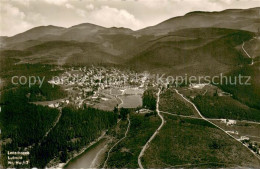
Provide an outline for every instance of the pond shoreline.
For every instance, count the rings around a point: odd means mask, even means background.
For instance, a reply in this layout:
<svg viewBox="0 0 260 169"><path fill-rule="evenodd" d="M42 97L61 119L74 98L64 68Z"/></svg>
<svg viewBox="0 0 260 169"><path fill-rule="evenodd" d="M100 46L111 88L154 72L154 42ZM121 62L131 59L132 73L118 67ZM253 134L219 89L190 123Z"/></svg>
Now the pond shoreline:
<svg viewBox="0 0 260 169"><path fill-rule="evenodd" d="M106 131L103 131L101 135L97 139L93 141L85 147L84 147L77 153L73 154L73 158L72 156L69 160L68 159L66 163L59 163L53 166L49 167L50 168L66 168L69 164L75 160L76 160L82 156L90 150L97 144L104 139L105 139Z"/></svg>

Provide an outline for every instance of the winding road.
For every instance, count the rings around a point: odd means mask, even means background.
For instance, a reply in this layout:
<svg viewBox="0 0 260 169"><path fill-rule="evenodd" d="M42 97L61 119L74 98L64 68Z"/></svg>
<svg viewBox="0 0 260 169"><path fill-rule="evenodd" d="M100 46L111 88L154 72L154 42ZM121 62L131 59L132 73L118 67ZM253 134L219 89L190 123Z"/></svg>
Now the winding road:
<svg viewBox="0 0 260 169"><path fill-rule="evenodd" d="M179 92L177 89L174 89L178 95L180 95L182 98L193 106L201 118L206 121L210 123L227 134L229 136L235 140L237 141L244 146L260 160L260 157L254 152L249 148L237 139L226 131L217 125L205 118L200 112L197 108L196 105L189 100L181 94Z"/></svg>
<svg viewBox="0 0 260 169"><path fill-rule="evenodd" d="M130 128L130 121L129 114L127 120L128 118L128 126L126 131L124 137L119 140L109 149L107 157L104 163L103 168L105 168L107 164L108 158L109 160L110 153L114 147L124 139L126 138Z"/></svg>
<svg viewBox="0 0 260 169"><path fill-rule="evenodd" d="M252 59L251 65L255 64L254 63L253 59L244 48L244 44L245 44L243 41L242 48L243 50L250 59Z"/></svg>
<svg viewBox="0 0 260 169"><path fill-rule="evenodd" d="M159 127L150 138L146 144L145 144L140 153L138 157L138 164L140 169L144 169L143 165L142 164L141 159L144 154L145 150L148 148L150 143L155 137L159 132L161 128L162 128L165 123L165 121L163 117L160 113L159 108L160 94L161 90L159 87L159 90L157 94L156 113L157 111L158 116L160 117L162 121L160 126Z"/></svg>

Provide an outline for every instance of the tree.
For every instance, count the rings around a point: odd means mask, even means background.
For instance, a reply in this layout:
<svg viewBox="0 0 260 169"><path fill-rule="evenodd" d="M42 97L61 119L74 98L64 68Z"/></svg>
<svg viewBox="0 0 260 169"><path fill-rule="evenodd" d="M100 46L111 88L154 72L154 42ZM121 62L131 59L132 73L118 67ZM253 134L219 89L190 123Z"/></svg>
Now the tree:
<svg viewBox="0 0 260 169"><path fill-rule="evenodd" d="M126 120L127 115L130 113L129 109L123 108L121 108L120 111L120 116L122 120Z"/></svg>
<svg viewBox="0 0 260 169"><path fill-rule="evenodd" d="M61 162L65 162L64 163L68 160L68 155L67 150L63 151L62 150L60 157Z"/></svg>
<svg viewBox="0 0 260 169"><path fill-rule="evenodd" d="M152 110L156 110L156 97L152 90L146 90L143 95L143 106Z"/></svg>
<svg viewBox="0 0 260 169"><path fill-rule="evenodd" d="M116 115L119 111L118 110L118 106L114 107L113 113L114 112Z"/></svg>

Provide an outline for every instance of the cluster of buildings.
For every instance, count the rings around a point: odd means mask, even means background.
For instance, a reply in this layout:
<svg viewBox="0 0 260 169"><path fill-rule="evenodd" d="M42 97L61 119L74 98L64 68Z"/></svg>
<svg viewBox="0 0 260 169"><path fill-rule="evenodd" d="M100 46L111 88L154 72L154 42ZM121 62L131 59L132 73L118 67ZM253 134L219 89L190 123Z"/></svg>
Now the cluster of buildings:
<svg viewBox="0 0 260 169"><path fill-rule="evenodd" d="M237 123L236 120L225 119L221 119L221 123L225 123L227 126L231 126L236 124Z"/></svg>
<svg viewBox="0 0 260 169"><path fill-rule="evenodd" d="M89 105L93 105L93 103L105 98L100 97L100 91L107 89L115 88L119 88L123 89L129 87L137 87L144 88L149 85L151 81L145 73L137 74L136 72L128 70L122 70L115 68L111 67L105 68L107 67L97 67L91 66L93 67L78 67L76 68L72 67L64 70L64 72L62 75L54 77L49 82L50 84L55 85L61 86L68 94L68 99L62 102L50 104L49 107L54 107L56 108L62 105L67 104L72 104L81 107L85 103Z"/></svg>

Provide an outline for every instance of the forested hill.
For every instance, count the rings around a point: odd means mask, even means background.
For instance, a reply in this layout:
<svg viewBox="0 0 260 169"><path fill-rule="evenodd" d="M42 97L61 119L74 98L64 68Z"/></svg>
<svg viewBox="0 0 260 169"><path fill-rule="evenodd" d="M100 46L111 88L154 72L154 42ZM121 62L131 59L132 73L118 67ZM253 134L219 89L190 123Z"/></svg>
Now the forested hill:
<svg viewBox="0 0 260 169"><path fill-rule="evenodd" d="M67 107L61 110L45 107L28 103L28 99L24 95L23 89L19 88L18 89L5 91L0 100L3 101L2 110L0 114L1 140L3 140L2 149L2 155L3 153L2 161L5 167L17 167L7 164L7 151L29 151L30 153L29 159L30 161L29 165L25 165L22 167L36 167L43 168L55 157L64 162L69 158L68 153L75 150L79 150L101 135L101 132L106 130L115 124L117 120L117 113L103 111L92 108L84 108L79 110L72 107ZM61 116L57 124L49 133L46 138L44 135L52 128L61 112ZM42 144L38 144L41 140Z"/></svg>

